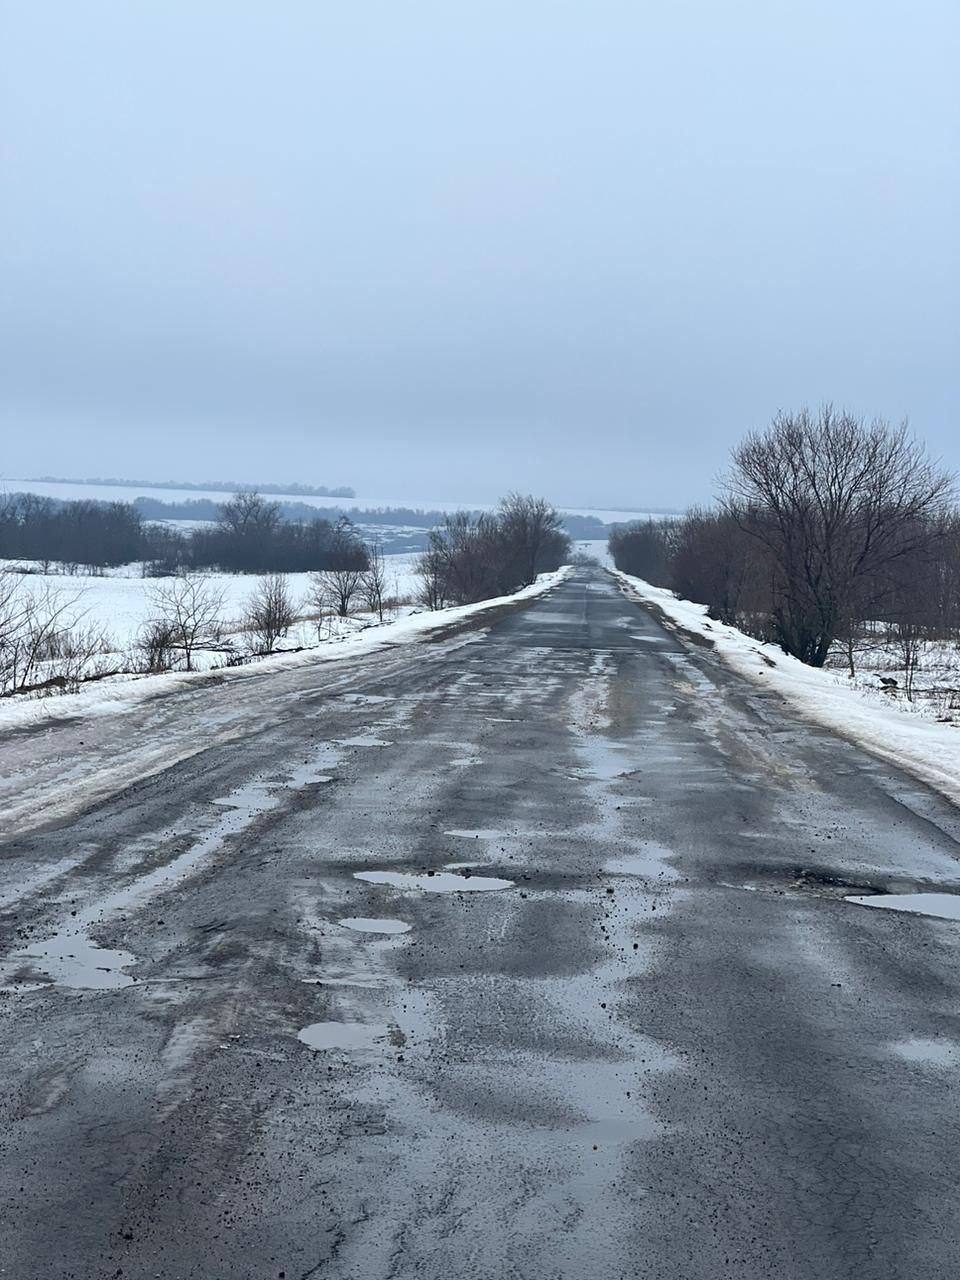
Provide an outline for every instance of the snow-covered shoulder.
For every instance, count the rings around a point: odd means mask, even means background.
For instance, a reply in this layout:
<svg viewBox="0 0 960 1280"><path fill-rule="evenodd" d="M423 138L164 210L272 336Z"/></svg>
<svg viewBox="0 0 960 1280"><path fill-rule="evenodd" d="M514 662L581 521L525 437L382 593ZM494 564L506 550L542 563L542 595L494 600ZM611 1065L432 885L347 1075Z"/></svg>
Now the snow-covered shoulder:
<svg viewBox="0 0 960 1280"><path fill-rule="evenodd" d="M461 606L453 606L434 611L410 611L392 620L377 624L373 619L352 631L292 652L277 652L238 667L218 666L208 670L171 672L158 675L121 675L84 685L78 692L43 698L18 696L0 699L0 731L67 719L121 713L149 699L204 684L223 686L300 666L310 666L360 656L416 640L501 607L540 596L566 578L573 571L570 565L539 575L535 582L511 594Z"/></svg>
<svg viewBox="0 0 960 1280"><path fill-rule="evenodd" d="M809 667L773 645L761 643L736 628L708 618L706 608L620 571L610 570L626 593L657 608L683 631L703 636L725 663L740 674L775 690L805 718L832 730L919 778L956 804L960 804L960 732L955 725L935 721L902 704L894 704L881 693L859 687L832 671Z"/></svg>

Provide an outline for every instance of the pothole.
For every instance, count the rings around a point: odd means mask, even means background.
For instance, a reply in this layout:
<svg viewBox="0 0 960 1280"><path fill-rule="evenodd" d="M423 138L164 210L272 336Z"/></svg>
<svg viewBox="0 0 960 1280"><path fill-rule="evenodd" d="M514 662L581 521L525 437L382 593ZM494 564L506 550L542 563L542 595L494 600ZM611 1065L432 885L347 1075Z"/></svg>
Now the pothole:
<svg viewBox="0 0 960 1280"><path fill-rule="evenodd" d="M337 922L342 926L352 930L371 933L390 934L402 934L407 932L413 927L408 923L398 919L388 918L346 917Z"/></svg>
<svg viewBox="0 0 960 1280"><path fill-rule="evenodd" d="M400 889L409 889L437 893L490 891L515 887L513 881L495 877L473 875L468 873L460 874L448 871L416 873L389 871L360 871L354 873L354 878L368 883L384 885Z"/></svg>
<svg viewBox="0 0 960 1280"><path fill-rule="evenodd" d="M823 868L807 868L801 867L796 869L792 883L790 887L794 889L806 889L841 897L847 897L852 890L872 895L884 895L884 888L868 881L854 881Z"/></svg>
<svg viewBox="0 0 960 1280"><path fill-rule="evenodd" d="M390 1029L384 1024L347 1023L335 1021L325 1021L308 1025L298 1032L297 1039L316 1051L345 1050L369 1050L388 1040L390 1035Z"/></svg>
<svg viewBox="0 0 960 1280"><path fill-rule="evenodd" d="M123 988L132 985L136 980L122 970L137 963L136 957L128 952L102 948L80 932L74 934L61 933L23 949L16 955L34 962L32 967L47 976L51 982L74 989L103 990Z"/></svg>
<svg viewBox="0 0 960 1280"><path fill-rule="evenodd" d="M678 878L678 872L666 862L674 856L673 851L663 846L651 845L645 846L644 851L611 859L604 864L604 871L608 874L649 879L657 878L674 880Z"/></svg>

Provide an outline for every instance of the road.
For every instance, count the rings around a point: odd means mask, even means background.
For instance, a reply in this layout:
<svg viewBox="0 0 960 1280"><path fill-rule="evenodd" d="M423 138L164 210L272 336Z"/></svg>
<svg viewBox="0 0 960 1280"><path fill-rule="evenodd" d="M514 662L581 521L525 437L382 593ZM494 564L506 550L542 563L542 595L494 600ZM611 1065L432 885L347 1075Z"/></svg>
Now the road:
<svg viewBox="0 0 960 1280"><path fill-rule="evenodd" d="M356 660L174 694L127 713L9 737L0 747L11 826L0 860L3 974L0 1157L0 1274L18 1279L495 1280L717 1280L718 1276L788 1280L939 1280L959 1274L960 924L844 903L845 892L960 887L958 812L922 786L788 712L760 682L749 685L625 598L602 572L583 569L539 600L482 628Z"/></svg>

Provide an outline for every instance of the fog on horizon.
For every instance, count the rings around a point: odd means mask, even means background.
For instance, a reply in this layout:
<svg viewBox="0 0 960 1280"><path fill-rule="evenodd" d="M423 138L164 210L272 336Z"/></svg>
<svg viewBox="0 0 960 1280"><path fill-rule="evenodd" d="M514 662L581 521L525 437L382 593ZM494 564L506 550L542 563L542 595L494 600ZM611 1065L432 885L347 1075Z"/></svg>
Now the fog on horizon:
<svg viewBox="0 0 960 1280"><path fill-rule="evenodd" d="M960 9L950 0L736 4L532 3L230 3L226 0L0 2L0 479L31 474L352 484L359 495L487 501L509 486L545 492L559 502L606 506L679 506L708 498L732 442L780 409L825 401L910 424L950 466L960 466L957 420Z"/></svg>

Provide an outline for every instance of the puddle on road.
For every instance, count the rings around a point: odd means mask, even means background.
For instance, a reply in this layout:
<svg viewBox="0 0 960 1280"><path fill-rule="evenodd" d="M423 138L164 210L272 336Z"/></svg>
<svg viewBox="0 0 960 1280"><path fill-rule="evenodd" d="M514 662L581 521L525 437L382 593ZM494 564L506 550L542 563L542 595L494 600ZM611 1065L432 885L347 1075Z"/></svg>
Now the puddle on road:
<svg viewBox="0 0 960 1280"><path fill-rule="evenodd" d="M514 881L493 877L456 874L451 872L415 873L388 871L364 871L354 873L355 878L368 883L385 885L401 889L411 889L437 893L454 892L473 892L505 889L514 887Z"/></svg>
<svg viewBox="0 0 960 1280"><path fill-rule="evenodd" d="M950 920L960 920L960 894L932 892L928 893L846 896L845 901L852 904L886 909Z"/></svg>
<svg viewBox="0 0 960 1280"><path fill-rule="evenodd" d="M108 990L130 986L136 981L122 970L137 963L135 956L127 952L102 948L80 933L62 933L15 953L20 957L34 961L32 967L47 975L50 981L74 989Z"/></svg>
<svg viewBox="0 0 960 1280"><path fill-rule="evenodd" d="M380 748L393 746L393 742L370 735L358 735L353 737L340 739L335 740L338 745L350 747L359 747Z"/></svg>
<svg viewBox="0 0 960 1280"><path fill-rule="evenodd" d="M674 857L674 851L666 847L650 843L640 852L609 860L604 865L605 872L615 875L632 876L643 878L677 879L679 874L673 867L668 864L667 859Z"/></svg>
<svg viewBox="0 0 960 1280"><path fill-rule="evenodd" d="M364 932L386 934L402 934L407 932L413 927L408 923L399 919L385 918L350 917L341 919L337 922L342 926L349 929Z"/></svg>
<svg viewBox="0 0 960 1280"><path fill-rule="evenodd" d="M663 1125L649 1114L642 1112L637 1118L617 1117L610 1117L587 1122L569 1131L565 1136L575 1136L598 1146L607 1146L615 1144L627 1144L656 1137L663 1131Z"/></svg>
<svg viewBox="0 0 960 1280"><path fill-rule="evenodd" d="M584 763L569 770L571 776L579 779L595 781L599 783L611 783L640 773L636 749L625 743L613 743L606 739L585 733L578 744L577 751Z"/></svg>
<svg viewBox="0 0 960 1280"><path fill-rule="evenodd" d="M960 1064L960 1046L953 1041L930 1038L913 1037L890 1045L892 1052L907 1062L938 1067L948 1067Z"/></svg>
<svg viewBox="0 0 960 1280"><path fill-rule="evenodd" d="M374 1024L346 1023L335 1021L326 1021L308 1025L299 1031L297 1038L312 1049L320 1051L341 1050L361 1050L372 1049L389 1039L390 1030L386 1025Z"/></svg>

